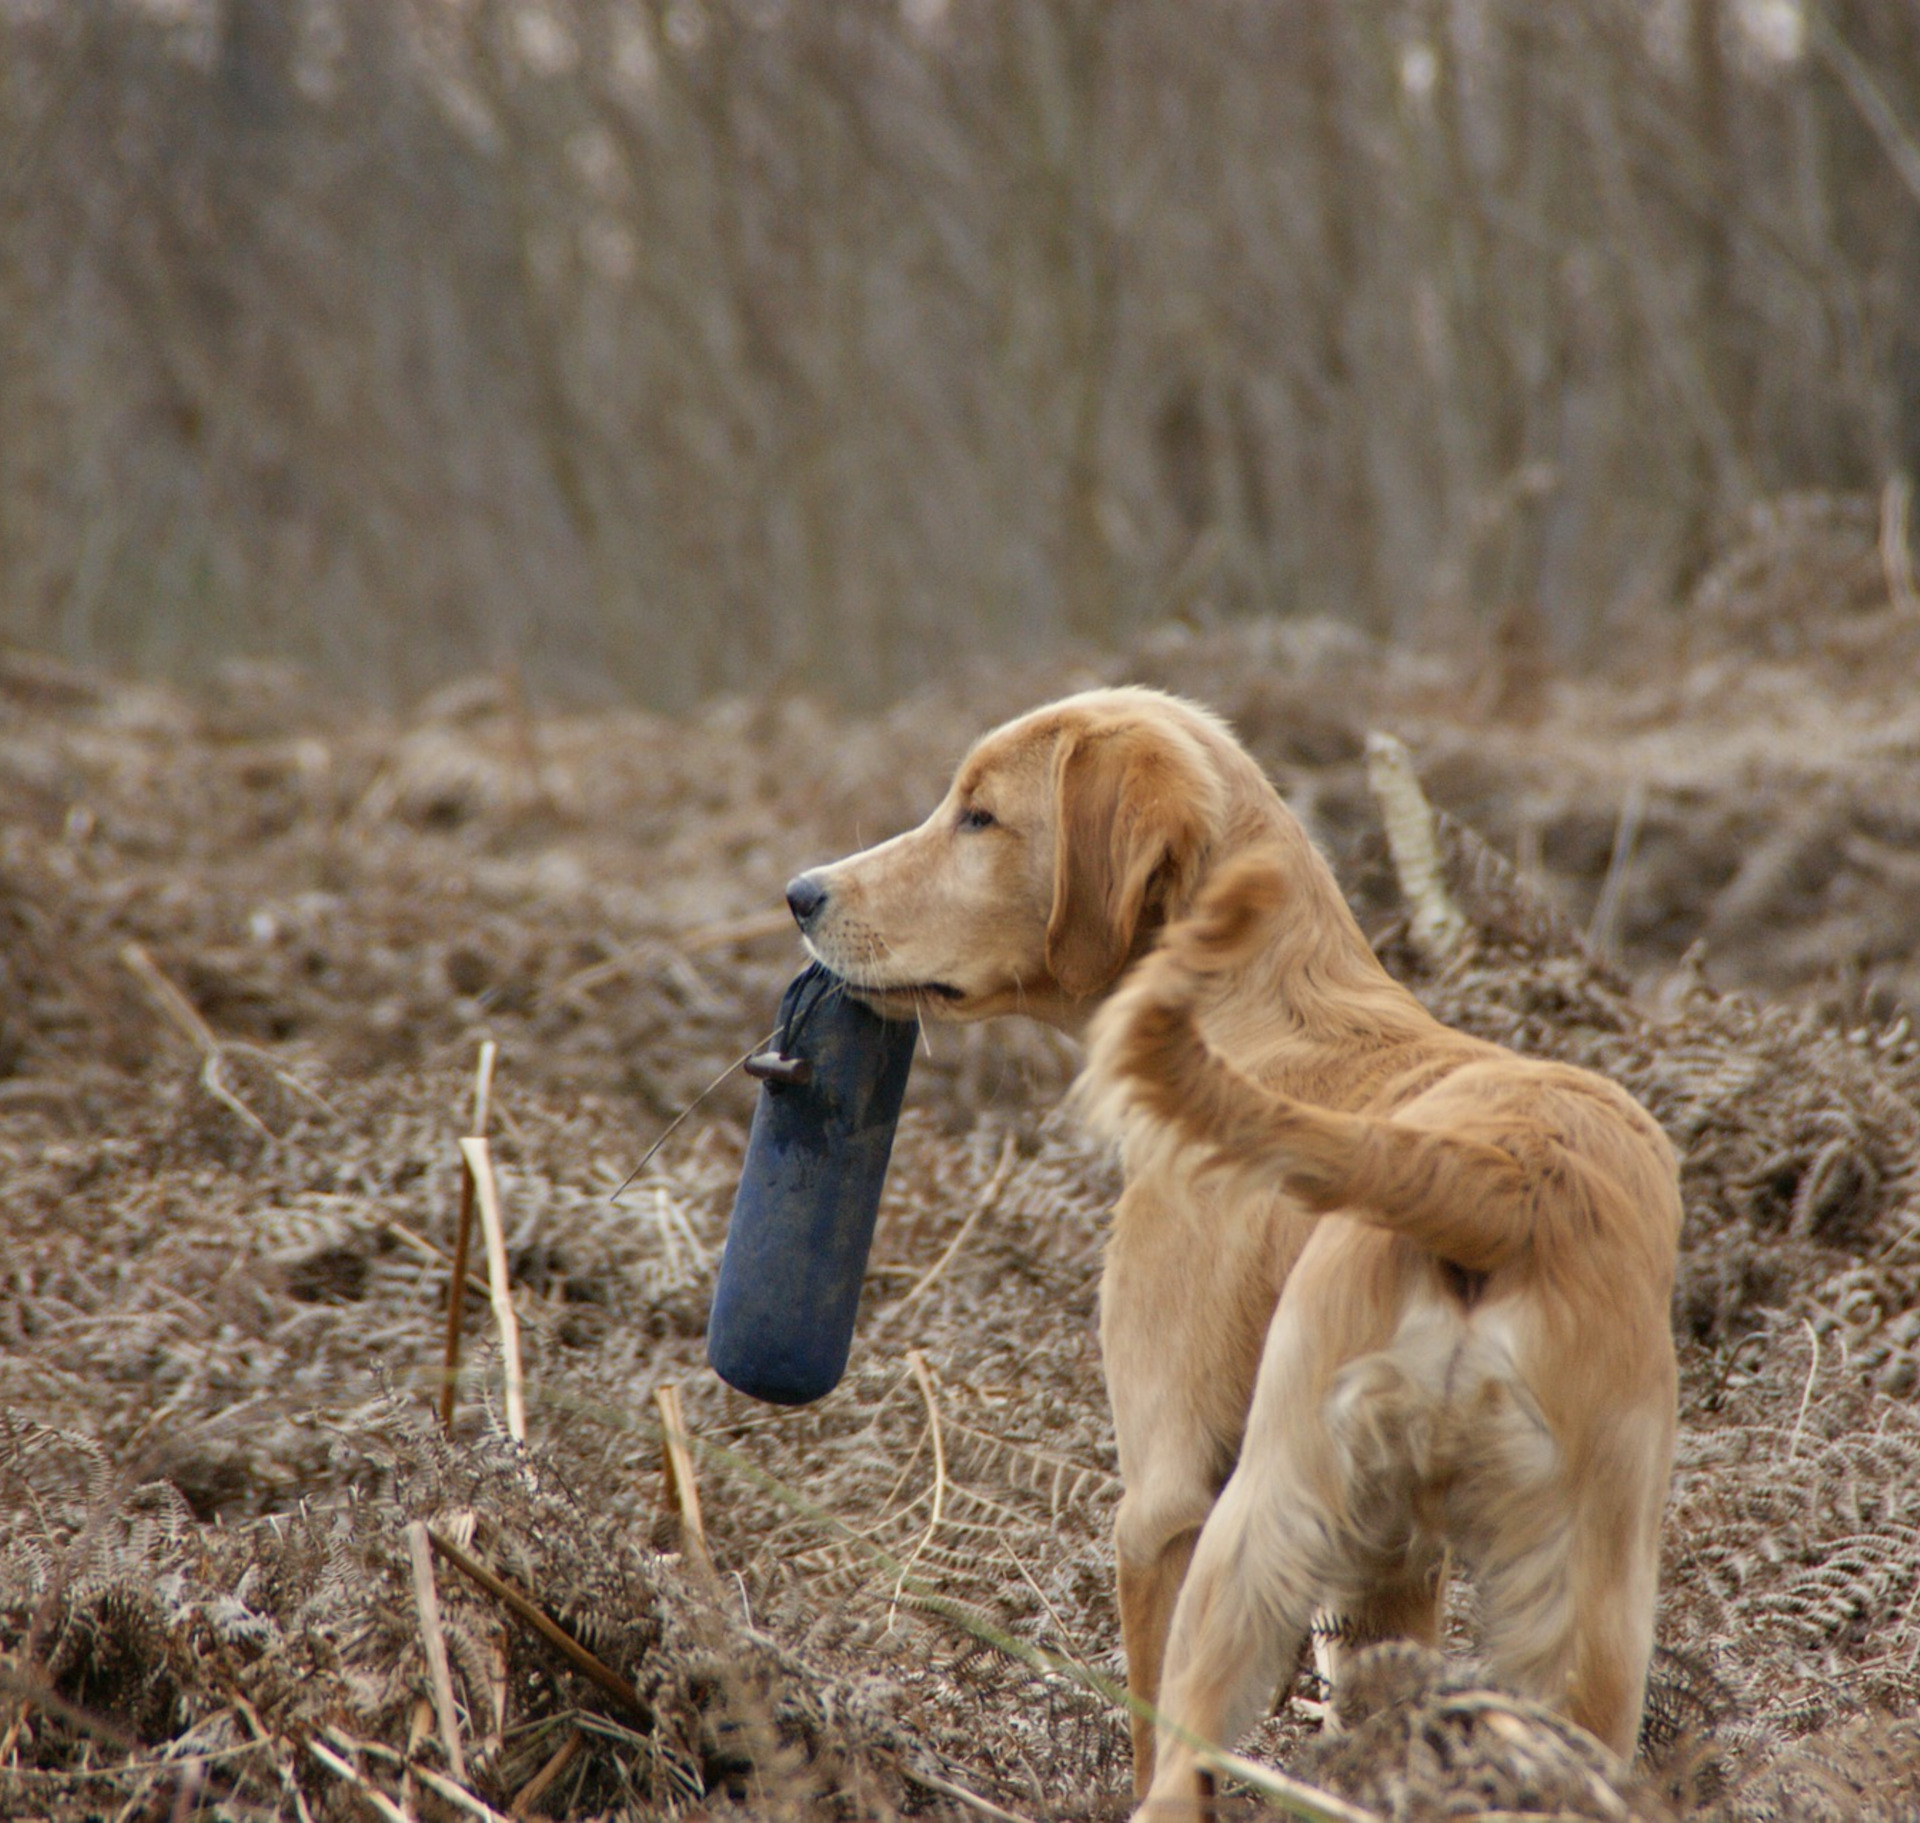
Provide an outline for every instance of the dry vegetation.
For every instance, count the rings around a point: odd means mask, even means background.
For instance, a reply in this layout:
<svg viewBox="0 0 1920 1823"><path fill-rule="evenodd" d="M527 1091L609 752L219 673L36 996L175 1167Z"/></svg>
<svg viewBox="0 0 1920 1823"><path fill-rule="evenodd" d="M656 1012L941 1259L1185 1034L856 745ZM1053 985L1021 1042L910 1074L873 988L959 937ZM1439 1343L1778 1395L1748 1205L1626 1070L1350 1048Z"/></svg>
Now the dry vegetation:
<svg viewBox="0 0 1920 1823"><path fill-rule="evenodd" d="M357 691L405 697L512 656L538 684L601 685L659 707L781 679L872 707L973 650L1121 638L1188 609L1325 614L1404 637L1501 617L1559 657L1602 654L1639 613L1690 585L1727 525L1756 499L1811 486L1871 491L1920 469L1920 15L1888 0L1207 0L309 0L0 0L0 635L81 661L190 678L233 650L288 653Z"/></svg>
<svg viewBox="0 0 1920 1823"><path fill-rule="evenodd" d="M1421 1662L1390 1657L1349 1700L1355 1731L1325 1740L1294 1705L1253 1746L1384 1818L1527 1814L1741 1819L1908 1816L1919 1799L1920 1059L1913 917L1920 626L1877 579L1873 514L1804 500L1767 516L1703 587L1680 642L1650 626L1636 663L1583 683L1470 658L1414 660L1317 621L1156 636L1122 659L974 678L860 721L786 695L720 704L691 719L539 712L507 681L477 678L390 724L316 705L293 675L235 669L195 701L14 655L0 667L0 1195L8 1240L0 1314L0 1809L58 1819L485 1814L704 1814L1114 1816L1127 1779L1106 1537L1116 1485L1093 1324L1108 1167L1051 1110L1074 1065L1066 1046L1030 1029L932 1033L916 1067L849 1378L814 1409L753 1408L705 1372L701 1328L750 1100L728 1078L614 1196L658 1133L759 1037L797 953L768 911L791 870L916 819L978 727L1088 675L1156 680L1220 704L1320 833L1389 961L1447 1016L1527 1048L1595 1062L1640 1093L1684 1150L1689 1220L1678 1305L1684 1399L1647 1766L1637 1784L1532 1712ZM451 1437L434 1420L444 1296L476 1050L499 1041L491 1127L530 1393L527 1445L507 1436L486 1296L468 1295L468 1364ZM1449 876L1475 927L1470 948L1437 973L1411 947L1363 778L1370 726L1406 737L1436 799L1493 838L1448 833ZM422 1619L415 1522L510 1582L612 1675L598 1681L445 1555L431 1557L438 1621ZM714 1579L686 1552L654 1394L681 1392ZM1767 655L1753 636L1770 587L1792 596L1799 649ZM457 1767L435 1707L434 1642L444 1642Z"/></svg>

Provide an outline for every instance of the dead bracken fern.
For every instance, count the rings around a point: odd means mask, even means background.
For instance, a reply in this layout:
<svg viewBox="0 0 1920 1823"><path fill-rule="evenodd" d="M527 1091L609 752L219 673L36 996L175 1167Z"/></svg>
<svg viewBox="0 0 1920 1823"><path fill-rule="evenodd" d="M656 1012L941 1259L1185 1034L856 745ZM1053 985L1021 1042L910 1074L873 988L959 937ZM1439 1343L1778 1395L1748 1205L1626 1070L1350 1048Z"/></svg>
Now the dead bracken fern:
<svg viewBox="0 0 1920 1823"><path fill-rule="evenodd" d="M818 1406L781 1412L730 1394L703 1367L705 1305L739 1166L751 1090L730 1079L611 1200L666 1125L760 1034L798 955L765 916L792 870L922 815L971 735L1049 688L1023 679L830 729L806 706L721 707L681 727L616 713L542 720L537 780L484 702L400 732L357 721L207 740L190 705L106 687L26 709L0 727L0 987L0 1654L0 1812L163 1817L195 1801L240 1818L361 1816L387 1803L432 1823L471 1801L568 1818L710 1812L815 1818L1116 1815L1128 1781L1109 1537L1119 1481L1098 1356L1097 1287L1115 1164L1051 1112L1074 1064L1065 1042L1008 1028L931 1032L915 1064L849 1374ZM1496 816L1534 805L1555 848L1592 825L1590 889L1614 872L1614 956L1596 958L1558 896L1444 815L1434 821L1438 867L1466 930L1438 959L1411 943L1363 776L1363 729L1390 725L1461 772L1428 677L1362 645L1224 631L1158 650L1151 663L1234 714L1331 838L1388 961L1449 1020L1617 1075L1662 1119L1684 1158L1683 1411L1643 1783L1600 1774L1631 1814L1748 1819L1900 1810L1913 1762L1899 1717L1918 1708L1914 1512L1920 1509L1920 1046L1874 996L1718 994L1693 967L1636 991L1650 885L1713 870L1726 827L1650 768L1636 846L1617 870L1622 796L1581 801L1632 726L1593 719L1538 760L1469 729L1476 765L1513 764L1512 794L1459 792ZM1376 1715L1384 1747L1342 1800L1387 1815L1604 1799L1582 1746L1456 1673ZM1808 835L1882 884L1817 931L1880 930L1912 782L1896 700L1816 744ZM488 1136L525 1377L526 1444L508 1434L489 1296L475 1259L451 1433L438 1424L446 1300L476 1052L500 1046ZM187 999L271 1144L200 1082L203 1060L118 957L131 940ZM409 1536L443 1535L642 1700L641 1714L521 1613L436 1554L430 1624ZM1800 834L1720 906L1718 933L1759 932L1804 890ZM1260 1754L1324 1783L1309 1714L1291 1704L1261 1727ZM688 1461L667 1478L659 1399L677 1387ZM686 1478L696 1480L712 1580L686 1557Z"/></svg>
<svg viewBox="0 0 1920 1823"><path fill-rule="evenodd" d="M1422 1648L1398 1641L1362 1652L1334 1705L1343 1731L1326 1737L1305 1757L1310 1775L1384 1819L1530 1814L1611 1823L1668 1823L1670 1811L1649 1780L1635 1775L1582 1732L1542 1706L1487 1690L1467 1669Z"/></svg>

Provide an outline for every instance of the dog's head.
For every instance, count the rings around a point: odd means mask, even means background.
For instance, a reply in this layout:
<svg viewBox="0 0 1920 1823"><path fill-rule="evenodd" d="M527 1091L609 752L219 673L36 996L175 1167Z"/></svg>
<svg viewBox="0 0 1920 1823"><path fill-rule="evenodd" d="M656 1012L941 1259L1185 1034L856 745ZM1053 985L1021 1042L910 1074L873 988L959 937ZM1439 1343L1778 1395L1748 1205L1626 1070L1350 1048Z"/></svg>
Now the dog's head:
<svg viewBox="0 0 1920 1823"><path fill-rule="evenodd" d="M984 736L963 762L946 797L923 825L875 848L800 875L788 888L788 901L812 953L883 1010L966 1020L1017 1011L1076 1028L1192 893L1223 821L1225 792L1217 750L1229 739L1210 716L1154 691L1119 689L1089 692L1037 710Z"/></svg>

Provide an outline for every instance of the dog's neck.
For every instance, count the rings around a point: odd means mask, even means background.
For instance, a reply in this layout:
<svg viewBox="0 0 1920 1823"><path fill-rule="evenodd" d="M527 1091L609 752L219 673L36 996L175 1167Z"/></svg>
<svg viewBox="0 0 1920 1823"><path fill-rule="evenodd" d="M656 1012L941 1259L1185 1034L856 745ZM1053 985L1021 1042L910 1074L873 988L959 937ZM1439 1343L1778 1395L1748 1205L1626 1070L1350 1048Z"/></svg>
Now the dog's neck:
<svg viewBox="0 0 1920 1823"><path fill-rule="evenodd" d="M1279 839L1290 887L1300 902L1280 911L1262 951L1201 1010L1201 1024L1211 1042L1250 1074L1272 1087L1326 1105L1358 1105L1375 1086L1403 1070L1444 1028L1379 962L1326 862L1289 812L1268 840Z"/></svg>

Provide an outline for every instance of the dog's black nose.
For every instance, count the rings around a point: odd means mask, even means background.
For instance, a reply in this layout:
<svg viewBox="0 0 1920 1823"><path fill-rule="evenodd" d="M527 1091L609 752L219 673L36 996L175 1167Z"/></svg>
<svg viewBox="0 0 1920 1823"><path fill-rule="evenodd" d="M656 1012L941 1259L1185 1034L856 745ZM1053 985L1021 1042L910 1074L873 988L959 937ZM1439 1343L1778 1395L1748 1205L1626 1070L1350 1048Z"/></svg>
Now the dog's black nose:
<svg viewBox="0 0 1920 1823"><path fill-rule="evenodd" d="M803 931L807 929L827 900L827 889L817 876L809 873L797 877L786 887L786 900L796 922Z"/></svg>

